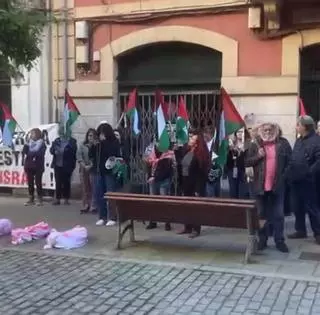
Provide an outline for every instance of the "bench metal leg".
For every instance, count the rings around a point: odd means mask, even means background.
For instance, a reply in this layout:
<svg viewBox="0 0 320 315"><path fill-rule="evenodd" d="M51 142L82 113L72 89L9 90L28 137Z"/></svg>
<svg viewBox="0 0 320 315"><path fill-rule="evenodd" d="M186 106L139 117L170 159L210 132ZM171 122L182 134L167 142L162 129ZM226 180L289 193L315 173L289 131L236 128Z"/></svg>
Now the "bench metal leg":
<svg viewBox="0 0 320 315"><path fill-rule="evenodd" d="M256 236L254 235L249 235L248 237L248 241L245 254L244 263L247 264L251 262L252 262L251 257L256 251L255 252L256 244Z"/></svg>
<svg viewBox="0 0 320 315"><path fill-rule="evenodd" d="M247 245L245 254L244 263L247 264L251 262L251 255L256 253L257 251L257 238L256 231L252 223L252 219L250 209L246 210L247 219L248 237Z"/></svg>
<svg viewBox="0 0 320 315"><path fill-rule="evenodd" d="M129 229L130 231L130 241L134 242L135 241L134 230L134 221L132 220L125 226L123 230L122 229L121 222L119 219L118 224L118 234L117 249L121 249L121 244L124 236Z"/></svg>
<svg viewBox="0 0 320 315"><path fill-rule="evenodd" d="M130 230L130 240L131 242L135 242L135 233L134 226L134 222L132 219L130 222L131 227Z"/></svg>

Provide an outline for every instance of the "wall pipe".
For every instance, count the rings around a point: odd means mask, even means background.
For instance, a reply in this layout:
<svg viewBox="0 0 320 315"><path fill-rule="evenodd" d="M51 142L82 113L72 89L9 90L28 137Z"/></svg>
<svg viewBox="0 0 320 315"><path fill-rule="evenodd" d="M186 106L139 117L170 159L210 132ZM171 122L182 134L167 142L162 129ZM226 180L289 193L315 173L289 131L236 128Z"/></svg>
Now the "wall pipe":
<svg viewBox="0 0 320 315"><path fill-rule="evenodd" d="M68 90L68 76L69 72L68 62L68 0L64 0L64 8L63 6L64 14L64 24L63 41L64 45L63 56L64 77L63 84L64 90Z"/></svg>

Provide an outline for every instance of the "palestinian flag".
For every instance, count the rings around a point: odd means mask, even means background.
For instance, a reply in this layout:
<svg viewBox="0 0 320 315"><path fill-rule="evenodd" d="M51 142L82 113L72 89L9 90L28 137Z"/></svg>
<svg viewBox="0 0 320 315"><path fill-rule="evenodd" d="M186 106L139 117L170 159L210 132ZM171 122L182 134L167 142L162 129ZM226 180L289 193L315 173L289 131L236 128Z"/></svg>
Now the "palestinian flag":
<svg viewBox="0 0 320 315"><path fill-rule="evenodd" d="M179 144L184 144L188 142L188 129L189 119L184 98L181 96L179 101L177 117L176 124L176 139Z"/></svg>
<svg viewBox="0 0 320 315"><path fill-rule="evenodd" d="M2 142L5 146L12 147L13 143L13 136L15 132L17 124L16 120L14 118L11 113L9 109L6 104L1 103L0 105L2 112L4 123L4 125L2 135Z"/></svg>
<svg viewBox="0 0 320 315"><path fill-rule="evenodd" d="M134 89L129 95L129 99L125 110L126 114L130 121L130 125L134 134L134 135L138 135L140 133L139 124L139 117L136 105L137 95L137 89Z"/></svg>
<svg viewBox="0 0 320 315"><path fill-rule="evenodd" d="M230 97L223 87L221 90L221 104L222 104L219 129L219 145L217 163L223 168L227 161L228 150L229 144L229 136L233 134L245 126L245 124L242 118L238 112Z"/></svg>
<svg viewBox="0 0 320 315"><path fill-rule="evenodd" d="M170 140L168 131L166 125L166 123L163 111L162 106L158 106L157 113L157 146L159 151L162 152L167 152L169 148L170 144Z"/></svg>
<svg viewBox="0 0 320 315"><path fill-rule="evenodd" d="M307 115L303 100L299 97L299 116L303 116Z"/></svg>
<svg viewBox="0 0 320 315"><path fill-rule="evenodd" d="M161 106L162 108L163 113L166 123L169 119L169 105L166 101L165 103L164 97L161 91L162 90L157 89L155 93L155 99L154 110L153 112L155 116L157 113L158 106Z"/></svg>
<svg viewBox="0 0 320 315"><path fill-rule="evenodd" d="M65 98L64 117L65 133L67 136L71 136L72 131L71 130L71 126L73 125L80 115L80 112L73 100L71 96L69 94L67 90L65 90Z"/></svg>

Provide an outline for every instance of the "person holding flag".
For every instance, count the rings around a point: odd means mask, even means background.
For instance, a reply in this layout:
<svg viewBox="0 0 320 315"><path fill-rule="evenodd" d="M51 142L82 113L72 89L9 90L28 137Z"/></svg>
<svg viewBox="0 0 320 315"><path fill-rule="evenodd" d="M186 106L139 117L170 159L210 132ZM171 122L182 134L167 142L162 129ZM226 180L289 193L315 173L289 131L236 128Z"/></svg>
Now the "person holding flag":
<svg viewBox="0 0 320 315"><path fill-rule="evenodd" d="M210 163L210 158L208 149L205 141L201 132L193 132L189 131L189 138L188 147L186 152L181 162L182 166L182 188L184 196L198 196L205 197L206 193L206 185ZM189 238L194 238L200 235L201 227L192 225L185 225L184 229L177 234L183 234L190 233Z"/></svg>
<svg viewBox="0 0 320 315"><path fill-rule="evenodd" d="M61 124L59 128L59 137L54 140L50 149L50 152L53 156L53 158L51 166L54 170L54 175L56 184L55 199L53 202L53 205L60 205L61 199L64 198L64 204L69 206L69 201L71 193L71 178L76 165L77 141L71 137L70 133L66 134L65 131L65 125Z"/></svg>
<svg viewBox="0 0 320 315"><path fill-rule="evenodd" d="M72 136L72 130L71 128L80 115L80 112L66 89L65 91L63 123L59 126L59 137L54 140L50 149L50 152L53 156L51 167L54 169L54 173L56 184L56 194L54 202L53 200L53 205L60 205L61 198L64 198L65 205L69 205L69 201L71 193L71 178L76 165L77 141Z"/></svg>
<svg viewBox="0 0 320 315"><path fill-rule="evenodd" d="M175 167L175 156L173 151L169 150L163 153L159 151L157 143L156 143L149 154L146 154L144 158L147 166L147 180L149 187L149 191L150 195L169 195L173 176ZM150 222L146 228L149 229L153 229L157 227L157 222ZM172 229L169 222L165 223L165 230L168 231Z"/></svg>

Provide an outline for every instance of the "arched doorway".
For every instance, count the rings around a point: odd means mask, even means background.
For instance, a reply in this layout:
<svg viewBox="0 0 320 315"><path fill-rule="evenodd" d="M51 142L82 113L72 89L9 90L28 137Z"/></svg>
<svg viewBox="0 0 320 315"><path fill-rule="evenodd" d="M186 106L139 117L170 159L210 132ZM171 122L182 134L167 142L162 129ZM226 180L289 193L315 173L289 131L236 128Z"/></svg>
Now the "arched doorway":
<svg viewBox="0 0 320 315"><path fill-rule="evenodd" d="M204 46L182 42L174 42L170 41L143 46L125 53L117 58L118 68L118 78L119 103L122 112L126 104L129 92L134 88L138 88L138 106L141 122L141 134L138 141L133 140L134 148L132 148L131 165L132 174L131 179L135 182L142 183L144 179L141 156L154 135L154 118L153 111L155 103L155 91L160 90L164 97L164 101L169 104L170 124L169 128L174 129L176 114L176 109L179 97L183 96L186 103L191 125L195 128L216 125L219 102L219 92L221 83L222 67L222 53Z"/></svg>
<svg viewBox="0 0 320 315"><path fill-rule="evenodd" d="M306 108L307 113L311 115L317 122L320 118L320 58L319 60L320 52L320 44L316 44L303 48L300 53L300 96L304 103Z"/></svg>

